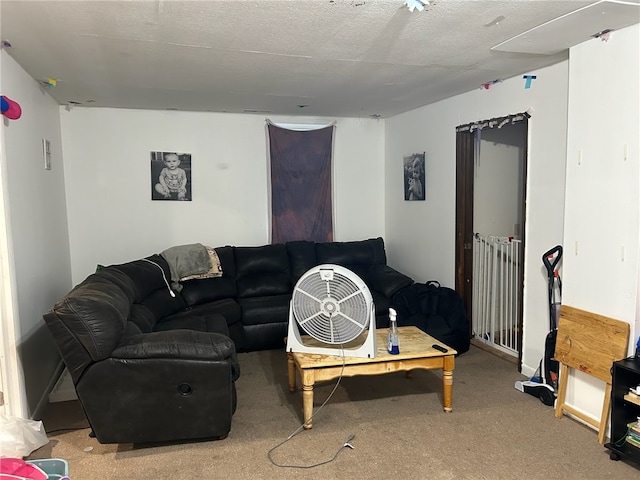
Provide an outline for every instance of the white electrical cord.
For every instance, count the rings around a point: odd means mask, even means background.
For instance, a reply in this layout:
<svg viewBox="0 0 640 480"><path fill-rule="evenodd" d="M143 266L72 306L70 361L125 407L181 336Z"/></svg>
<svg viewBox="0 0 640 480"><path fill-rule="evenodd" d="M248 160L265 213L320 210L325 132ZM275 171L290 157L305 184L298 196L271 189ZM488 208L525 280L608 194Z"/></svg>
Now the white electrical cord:
<svg viewBox="0 0 640 480"><path fill-rule="evenodd" d="M291 468L308 469L327 464L335 460L341 451L346 448L354 449L355 447L350 443L355 437L354 433L350 435L347 440L336 452L330 459L317 463L309 465L280 464L273 460L272 453L302 431L305 425L313 420L313 418L317 416L334 394L338 387L342 379L346 363L343 344L340 344L343 362L341 371L337 381L331 392L327 398L317 410L312 415L307 421L302 424L284 440L270 449L267 454L269 459L273 465L284 468Z"/></svg>
<svg viewBox="0 0 640 480"><path fill-rule="evenodd" d="M171 288L164 271L161 266L157 263L145 258L140 259L154 265L161 271L162 277L164 281L171 296L171 297L175 297L176 295L175 294Z"/></svg>

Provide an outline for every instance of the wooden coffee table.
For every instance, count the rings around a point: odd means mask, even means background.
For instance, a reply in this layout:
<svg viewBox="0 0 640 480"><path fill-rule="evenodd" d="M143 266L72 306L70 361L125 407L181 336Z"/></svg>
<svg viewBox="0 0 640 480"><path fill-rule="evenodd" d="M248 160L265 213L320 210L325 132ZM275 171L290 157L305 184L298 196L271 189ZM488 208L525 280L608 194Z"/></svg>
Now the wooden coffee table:
<svg viewBox="0 0 640 480"><path fill-rule="evenodd" d="M400 354L392 355L387 352L388 329L377 329L377 350L375 359L343 356L338 346L338 355L325 355L288 352L288 381L290 392L296 392L296 368L302 380L304 429L312 429L313 401L313 387L316 382L330 380L340 376L373 375L402 371L409 372L414 369L443 369L443 406L445 412L452 412L452 389L456 350L440 342L415 326L398 327L399 335ZM327 346L308 336L301 337L305 345ZM444 353L433 348L433 343L448 349Z"/></svg>

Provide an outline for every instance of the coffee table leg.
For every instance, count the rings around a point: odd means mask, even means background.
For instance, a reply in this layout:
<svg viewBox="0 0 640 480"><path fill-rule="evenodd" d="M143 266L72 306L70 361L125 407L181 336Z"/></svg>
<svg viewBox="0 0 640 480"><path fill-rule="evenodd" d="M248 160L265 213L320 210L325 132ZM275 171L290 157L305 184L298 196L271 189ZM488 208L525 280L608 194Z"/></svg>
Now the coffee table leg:
<svg viewBox="0 0 640 480"><path fill-rule="evenodd" d="M302 370L302 381L303 385L302 389L303 401L303 407L304 429L312 429L313 401L313 387L315 382L314 378L314 374L312 370Z"/></svg>
<svg viewBox="0 0 640 480"><path fill-rule="evenodd" d="M454 356L445 356L443 363L443 406L445 412L452 412L452 392L453 380L454 360Z"/></svg>
<svg viewBox="0 0 640 480"><path fill-rule="evenodd" d="M288 383L290 392L296 392L296 371L294 359L292 353L287 352L288 362Z"/></svg>

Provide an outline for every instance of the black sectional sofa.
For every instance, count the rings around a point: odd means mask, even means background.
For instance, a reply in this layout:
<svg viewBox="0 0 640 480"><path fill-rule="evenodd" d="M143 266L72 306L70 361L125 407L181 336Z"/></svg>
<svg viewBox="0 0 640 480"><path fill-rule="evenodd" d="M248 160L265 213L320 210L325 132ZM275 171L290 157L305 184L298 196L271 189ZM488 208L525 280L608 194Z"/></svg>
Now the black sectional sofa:
<svg viewBox="0 0 640 480"><path fill-rule="evenodd" d="M223 437L228 434L236 404L235 380L241 375L235 352L284 348L288 322L289 301L295 283L311 267L321 264L337 264L349 268L362 278L371 290L375 305L377 327L388 327L388 309L396 292L414 283L412 279L388 266L382 237L360 241L319 243L300 241L254 247L224 246L215 249L222 269L222 276L181 282L181 291L175 293L170 284L170 267L160 254L123 264L104 267L87 278L56 304L44 317L73 380L77 394L94 433L100 443L140 443Z"/></svg>

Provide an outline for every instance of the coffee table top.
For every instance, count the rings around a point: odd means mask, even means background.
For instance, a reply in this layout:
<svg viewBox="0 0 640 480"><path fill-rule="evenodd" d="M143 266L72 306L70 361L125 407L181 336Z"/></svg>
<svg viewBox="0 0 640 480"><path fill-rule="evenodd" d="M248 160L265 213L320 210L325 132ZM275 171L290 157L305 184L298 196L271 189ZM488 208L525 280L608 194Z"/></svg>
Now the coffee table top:
<svg viewBox="0 0 640 480"><path fill-rule="evenodd" d="M319 347L329 347L335 349L337 355L328 355L291 352L296 362L301 368L323 367L343 364L347 365L395 361L409 359L447 356L457 354L456 350L441 342L414 326L398 327L400 353L396 355L389 354L387 350L388 334L388 329L376 329L377 350L375 358L349 357L347 349L362 343L368 332L363 332L358 339L344 345L345 352L344 361L340 345L328 345L308 336L302 336L303 343L308 346ZM432 348L433 343L442 346L448 350L444 353Z"/></svg>

